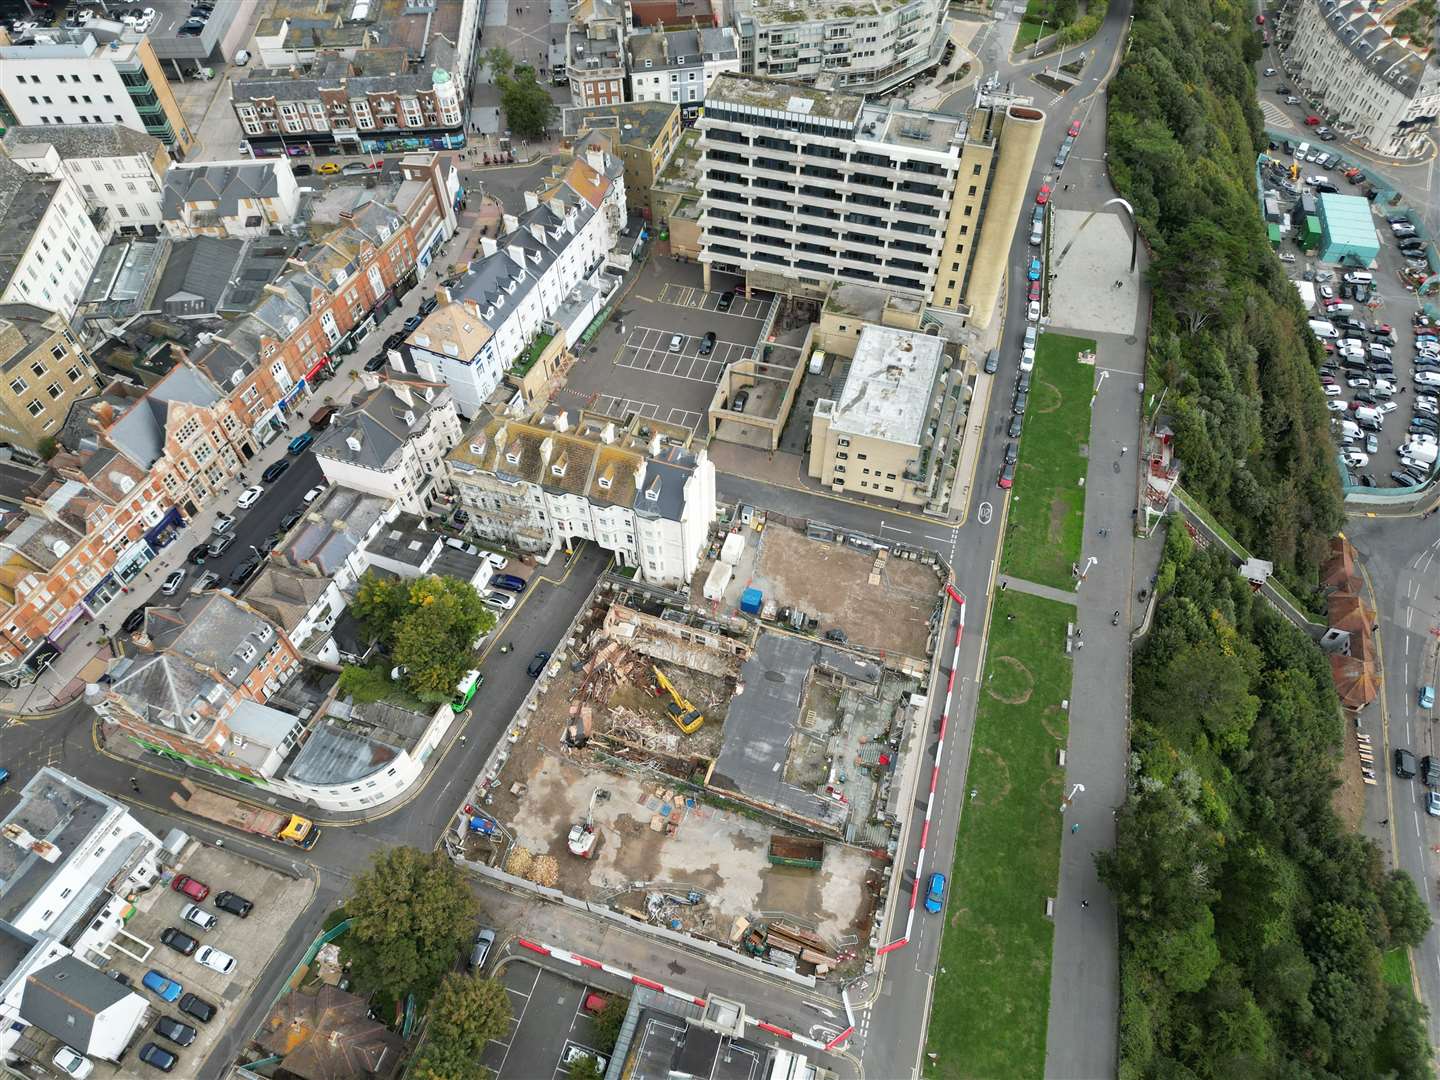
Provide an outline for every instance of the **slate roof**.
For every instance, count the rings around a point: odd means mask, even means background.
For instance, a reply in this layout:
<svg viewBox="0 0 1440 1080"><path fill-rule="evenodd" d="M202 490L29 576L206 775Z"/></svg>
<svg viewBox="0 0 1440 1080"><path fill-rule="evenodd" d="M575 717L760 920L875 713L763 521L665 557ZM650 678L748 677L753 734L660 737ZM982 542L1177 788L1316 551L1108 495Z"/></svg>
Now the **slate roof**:
<svg viewBox="0 0 1440 1080"><path fill-rule="evenodd" d="M310 567L322 575L331 576L339 569L349 555L358 549L364 537L389 508L389 499L341 486L333 486L309 507L292 540L284 549L284 557L295 565Z"/></svg>
<svg viewBox="0 0 1440 1080"><path fill-rule="evenodd" d="M270 558L245 593L246 602L280 626L290 634L325 592L330 584L329 580L309 570L288 565Z"/></svg>
<svg viewBox="0 0 1440 1080"><path fill-rule="evenodd" d="M2 141L13 157L32 156L31 148L53 146L62 159L80 159L142 155L150 159L162 145L161 141L143 132L118 124L58 124L54 125L23 125L9 128Z"/></svg>
<svg viewBox="0 0 1440 1080"><path fill-rule="evenodd" d="M368 1000L324 984L313 992L291 991L274 1005L257 1040L269 1053L282 1056L281 1068L304 1080L388 1080L397 1073L405 1052L404 1040L370 1017Z"/></svg>
<svg viewBox="0 0 1440 1080"><path fill-rule="evenodd" d="M83 1052L89 1047L96 1016L133 994L129 988L70 954L26 976L20 1010L21 1018Z"/></svg>
<svg viewBox="0 0 1440 1080"><path fill-rule="evenodd" d="M265 618L228 594L212 590L188 597L178 609L154 607L147 609L143 631L156 651L168 651L221 674L236 686L244 682L275 642L275 629Z"/></svg>
<svg viewBox="0 0 1440 1080"><path fill-rule="evenodd" d="M0 232L0 293L8 288L21 260L30 244L35 230L59 189L60 182L38 178L23 169L4 155L0 153L0 220L6 225Z"/></svg>
<svg viewBox="0 0 1440 1080"><path fill-rule="evenodd" d="M217 311L245 249L245 242L239 239L202 236L176 243L172 246L155 295L156 304L163 313L173 316L208 314Z"/></svg>
<svg viewBox="0 0 1440 1080"><path fill-rule="evenodd" d="M352 783L370 776L386 767L402 753L413 750L430 725L431 716L414 712L383 701L357 704L347 700L332 702L329 715L312 729L303 746L286 771L286 778L298 782L326 786Z"/></svg>
<svg viewBox="0 0 1440 1080"><path fill-rule="evenodd" d="M376 389L359 395L334 416L330 428L314 443L314 453L319 457L377 470L386 470L397 466L399 453L414 433L423 430L428 423L432 405L440 403L448 389L442 384L417 381L412 382L386 379ZM408 403L396 392L395 384L412 387ZM432 401L426 401L424 394L426 390L432 391Z"/></svg>
<svg viewBox="0 0 1440 1080"><path fill-rule="evenodd" d="M165 173L162 197L162 214L166 220L178 220L182 215L184 205L201 202L214 202L218 204L216 213L225 218L237 215L241 199L273 198L279 194L274 162L257 163L183 166L172 167Z"/></svg>
<svg viewBox="0 0 1440 1080"><path fill-rule="evenodd" d="M678 113L678 105L672 103L644 101L592 106L566 107L562 112L565 136L573 138L592 128L620 130L622 144L641 146L648 150L657 142L673 114Z"/></svg>

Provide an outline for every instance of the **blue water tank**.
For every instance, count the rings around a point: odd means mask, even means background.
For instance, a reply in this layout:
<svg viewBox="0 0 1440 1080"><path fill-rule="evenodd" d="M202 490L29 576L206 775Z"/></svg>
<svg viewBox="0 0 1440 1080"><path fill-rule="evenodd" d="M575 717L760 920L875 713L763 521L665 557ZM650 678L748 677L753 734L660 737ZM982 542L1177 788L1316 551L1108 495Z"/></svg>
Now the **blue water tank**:
<svg viewBox="0 0 1440 1080"><path fill-rule="evenodd" d="M741 597L741 610L747 613L756 614L760 612L763 600L763 594L760 589L752 587L744 590Z"/></svg>

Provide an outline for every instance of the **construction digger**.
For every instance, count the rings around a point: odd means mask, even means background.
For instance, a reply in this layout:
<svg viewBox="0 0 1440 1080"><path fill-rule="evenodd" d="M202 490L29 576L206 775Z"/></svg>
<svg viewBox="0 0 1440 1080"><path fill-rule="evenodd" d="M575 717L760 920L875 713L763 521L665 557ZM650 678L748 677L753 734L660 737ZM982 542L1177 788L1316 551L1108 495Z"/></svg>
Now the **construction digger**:
<svg viewBox="0 0 1440 1080"><path fill-rule="evenodd" d="M579 857L589 859L596 853L600 833L594 822L594 808L597 801L609 800L610 792L606 789L597 788L591 795L584 820L571 826L567 838L567 847L570 853Z"/></svg>
<svg viewBox="0 0 1440 1080"><path fill-rule="evenodd" d="M672 702L667 706L667 712L682 732L686 734L692 734L701 727L704 721L704 717L700 710L682 695L660 669L652 666L660 690L669 694Z"/></svg>

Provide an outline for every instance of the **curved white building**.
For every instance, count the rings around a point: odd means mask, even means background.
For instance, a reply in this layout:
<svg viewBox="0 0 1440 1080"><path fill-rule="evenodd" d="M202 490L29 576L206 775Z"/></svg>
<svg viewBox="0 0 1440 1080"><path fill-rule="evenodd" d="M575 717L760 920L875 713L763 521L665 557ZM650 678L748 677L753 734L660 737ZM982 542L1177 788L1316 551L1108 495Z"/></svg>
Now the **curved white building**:
<svg viewBox="0 0 1440 1080"><path fill-rule="evenodd" d="M1440 107L1440 66L1393 38L1362 0L1303 0L1293 8L1294 31L1284 55L1288 72L1309 100L1316 102L1326 121L1350 138L1382 155L1406 158L1421 153Z"/></svg>

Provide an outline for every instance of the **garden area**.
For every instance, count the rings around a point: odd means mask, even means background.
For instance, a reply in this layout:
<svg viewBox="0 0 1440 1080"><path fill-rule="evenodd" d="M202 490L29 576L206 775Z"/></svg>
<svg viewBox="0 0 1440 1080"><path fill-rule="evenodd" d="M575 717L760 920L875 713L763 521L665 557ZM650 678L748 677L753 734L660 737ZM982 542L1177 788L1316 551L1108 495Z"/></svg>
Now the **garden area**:
<svg viewBox="0 0 1440 1080"><path fill-rule="evenodd" d="M1054 926L1044 907L1057 888L1062 825L1058 810L1065 790L1057 753L1068 741L1068 717L1062 703L1071 693L1071 663L1064 650L1066 628L1075 615L1073 607L1011 589L995 594L987 657L976 718L968 783L974 793L961 818L950 875L952 891L939 961L947 976L936 981L926 1050L938 1056L925 1075L952 1077L1042 1076L1044 1069Z"/></svg>
<svg viewBox="0 0 1440 1080"><path fill-rule="evenodd" d="M1037 338L1036 358L1012 496L1008 507L1002 573L1064 590L1074 586L1073 566L1080 559L1084 529L1084 490L1095 366L1077 362L1080 354L1097 346L1093 340L1045 332Z"/></svg>

